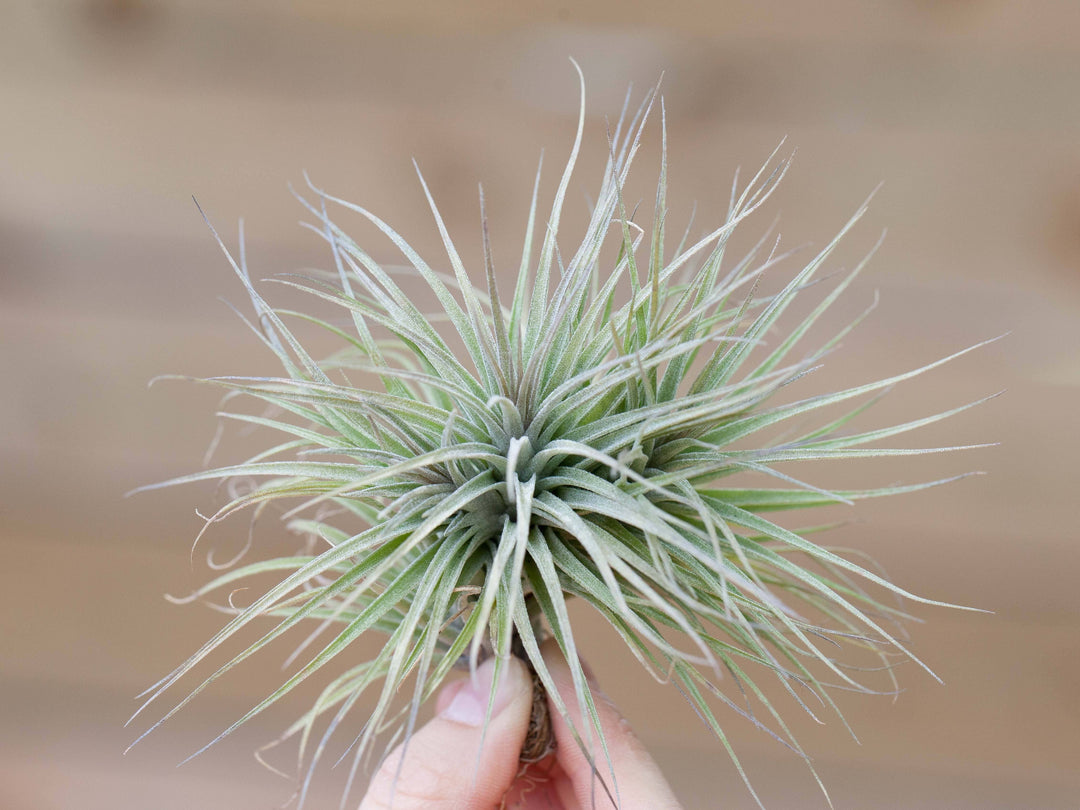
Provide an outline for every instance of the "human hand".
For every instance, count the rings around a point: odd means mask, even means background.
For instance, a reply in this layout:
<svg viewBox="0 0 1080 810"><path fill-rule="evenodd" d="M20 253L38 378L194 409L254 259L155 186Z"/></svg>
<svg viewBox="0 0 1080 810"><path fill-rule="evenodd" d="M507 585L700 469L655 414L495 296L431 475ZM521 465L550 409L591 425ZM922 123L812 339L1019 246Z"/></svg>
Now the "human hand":
<svg viewBox="0 0 1080 810"><path fill-rule="evenodd" d="M493 669L491 660L479 667L474 687L467 679L447 686L437 698L437 716L413 735L401 764L402 746L390 754L378 770L361 805L361 810L390 810L412 810L613 810L680 810L680 805L654 762L611 702L593 686L595 703L610 754L611 768L602 753L596 754L596 773L574 738L566 721L552 707L550 712L557 748L552 756L523 770L518 758L529 724L533 687L526 667L514 657L504 669L481 752L481 734ZM557 647L550 641L543 649L544 657L558 690L565 698L576 728L583 728L569 670ZM605 789L605 783L619 804L614 804Z"/></svg>

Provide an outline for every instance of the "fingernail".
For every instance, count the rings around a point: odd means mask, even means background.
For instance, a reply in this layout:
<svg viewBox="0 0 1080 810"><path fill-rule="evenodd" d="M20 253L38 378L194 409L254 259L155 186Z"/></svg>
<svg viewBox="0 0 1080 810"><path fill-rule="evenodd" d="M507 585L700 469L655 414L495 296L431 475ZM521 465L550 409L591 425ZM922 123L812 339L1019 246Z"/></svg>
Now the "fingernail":
<svg viewBox="0 0 1080 810"><path fill-rule="evenodd" d="M462 687L455 695L450 703L440 714L444 718L467 726L480 727L485 719L494 672L495 658L489 658L477 670L474 677L465 681ZM517 663L511 660L503 666L492 709L492 718L511 702L515 691L514 681L516 673L512 671Z"/></svg>

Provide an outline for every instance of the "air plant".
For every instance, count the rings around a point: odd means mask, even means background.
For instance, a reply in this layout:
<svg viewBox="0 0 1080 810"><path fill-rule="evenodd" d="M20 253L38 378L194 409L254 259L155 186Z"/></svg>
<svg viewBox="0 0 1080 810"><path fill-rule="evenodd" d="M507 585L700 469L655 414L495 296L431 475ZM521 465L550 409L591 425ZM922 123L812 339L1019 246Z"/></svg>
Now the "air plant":
<svg viewBox="0 0 1080 810"><path fill-rule="evenodd" d="M601 614L648 673L680 690L749 783L716 713L720 705L748 719L806 758L762 684L763 676L813 716L821 705L835 710L830 688L872 691L843 657L844 649L870 651L890 678L898 656L925 666L906 649L899 623L906 616L892 597L942 605L908 593L866 566L770 519L767 514L911 492L940 482L853 491L826 490L782 471L787 462L909 455L956 448L890 449L877 443L953 415L971 405L863 433L844 431L849 422L884 392L970 350L904 373L829 393L782 401L775 395L817 367L856 323L803 351L806 336L866 263L834 281L807 315L781 330L789 305L826 287L818 278L840 240L866 211L862 205L834 238L772 295L758 292L761 276L790 261L767 235L734 262L725 250L734 231L770 197L790 163L774 154L744 186L735 179L725 220L701 238L668 239L667 139L661 100L662 153L651 227L643 228L628 211L623 187L659 94L651 91L634 113L627 104L608 140L609 157L584 236L572 252L560 243L560 215L583 140L584 84L576 137L547 218L536 226L541 172L537 172L516 284L509 299L498 288L484 220L482 284L467 270L422 177L421 182L444 245L450 272L437 271L377 215L311 185L306 207L333 260L330 273L276 280L340 309L342 321L272 308L252 283L242 250L237 261L216 237L254 305L253 331L282 364L281 377L224 377L207 381L268 406L260 415L232 410L225 417L280 433L285 440L246 462L166 482L259 480L234 494L206 526L237 512L287 504L281 517L309 543L297 554L234 566L192 595L206 601L248 582L274 582L243 608L219 596L232 618L200 649L146 694L146 705L159 699L256 621L270 622L263 635L195 685L152 727L156 728L223 675L279 638L307 628L284 683L216 738L221 739L319 673L330 678L316 701L283 735L299 739L300 804L336 736L351 738L349 788L361 766L386 739L409 739L422 706L454 670L494 656L496 671L513 655L523 659L560 714L576 699L586 719L573 730L604 782L606 753L568 604L575 599ZM405 271L380 264L330 217L333 208L359 214L388 238L408 263ZM285 322L312 322L339 338L344 349L326 361L313 359ZM574 695L558 693L538 649L553 637L573 673ZM356 639L371 632L385 634L385 645L369 660L340 666ZM438 300L438 317L424 314L399 283L403 271ZM541 727L523 761L542 756L551 746ZM378 391L355 386L349 375L364 375Z"/></svg>

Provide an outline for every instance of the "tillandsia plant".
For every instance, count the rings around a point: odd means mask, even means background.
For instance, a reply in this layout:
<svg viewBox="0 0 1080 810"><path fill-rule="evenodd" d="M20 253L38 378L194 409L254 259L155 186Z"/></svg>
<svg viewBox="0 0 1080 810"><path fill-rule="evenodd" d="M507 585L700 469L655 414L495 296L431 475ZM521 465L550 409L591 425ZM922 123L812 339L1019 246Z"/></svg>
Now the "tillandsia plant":
<svg viewBox="0 0 1080 810"><path fill-rule="evenodd" d="M955 414L967 406L872 431L844 432L849 422L880 394L965 352L908 372L830 393L783 401L774 396L815 368L855 324L803 351L805 337L865 264L838 278L806 315L781 330L791 302L822 289L816 277L865 206L774 294L759 293L761 276L789 260L768 236L732 262L725 251L734 230L767 200L789 165L775 153L744 187L735 179L725 220L699 239L670 240L667 228L667 141L661 101L662 153L652 223L642 228L629 213L623 187L658 95L654 89L635 111L627 105L608 141L608 160L583 238L571 252L560 244L560 215L583 140L585 84L575 140L547 217L537 228L538 171L516 283L509 299L499 291L484 219L482 272L469 274L425 183L423 187L446 251L449 272L438 272L380 217L312 186L305 205L332 258L332 270L303 279L277 279L341 310L340 321L272 308L252 283L242 251L232 265L255 307L253 331L284 367L281 377L226 377L209 382L269 406L263 413L229 412L226 417L281 433L283 441L245 462L167 482L259 480L209 517L207 526L239 511L279 505L289 527L308 539L302 553L232 567L191 597L219 601L233 617L191 657L147 693L146 704L157 701L254 622L270 621L263 635L190 688L153 727L165 721L221 676L286 634L308 628L282 685L217 737L224 737L335 662L320 697L282 736L299 740L301 806L317 767L341 732L353 775L386 739L410 738L421 706L454 670L494 657L496 672L514 655L524 660L556 711L569 719L571 701L584 708L574 733L606 789L611 771L567 602L574 598L600 613L648 673L680 690L748 781L716 713L724 705L806 757L761 684L764 675L812 716L814 703L835 709L830 687L874 692L842 655L845 648L870 652L890 678L898 656L919 662L904 646L896 597L943 605L908 593L865 566L765 516L769 513L909 492L941 482L854 491L830 491L783 472L786 462L907 455L952 449L886 449L876 443ZM334 207L361 215L386 236L407 261L405 270L380 264L330 217ZM313 323L341 339L343 350L323 362L311 357L286 321ZM559 694L538 647L553 637L573 674L573 694ZM435 296L440 312L426 316L399 282L403 273ZM384 646L360 664L344 654L369 632L386 634ZM223 597L244 582L263 583L274 582L243 608ZM541 758L551 747L540 718L522 760ZM346 374L366 374L378 391L356 387ZM740 486L745 473L757 477L759 487Z"/></svg>

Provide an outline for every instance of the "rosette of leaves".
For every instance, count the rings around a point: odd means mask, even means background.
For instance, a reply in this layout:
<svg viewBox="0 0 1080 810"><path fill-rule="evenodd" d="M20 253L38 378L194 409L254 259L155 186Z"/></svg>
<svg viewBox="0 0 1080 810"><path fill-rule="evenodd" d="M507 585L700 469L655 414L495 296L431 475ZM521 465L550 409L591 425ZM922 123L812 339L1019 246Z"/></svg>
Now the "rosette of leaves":
<svg viewBox="0 0 1080 810"><path fill-rule="evenodd" d="M574 598L600 613L648 673L680 690L747 779L717 717L718 706L742 715L804 755L761 683L764 677L809 713L833 706L830 687L874 692L842 656L846 647L871 651L890 676L897 657L911 659L896 624L905 617L892 597L942 605L906 592L870 569L770 519L768 514L906 492L933 484L854 491L828 491L782 471L787 462L940 452L882 447L879 442L952 415L968 406L876 430L845 433L848 422L879 394L953 358L840 391L777 402L775 394L815 368L855 324L805 349L807 334L863 267L836 279L809 313L784 327L784 313L798 296L816 295L818 277L840 239L865 211L861 206L839 235L772 294L759 294L757 281L785 261L769 237L733 261L725 251L733 231L767 199L789 165L775 156L744 186L734 183L725 220L701 238L670 240L667 228L666 127L651 227L636 225L622 194L656 96L654 90L635 112L623 109L583 239L571 250L559 242L562 209L584 133L584 100L572 150L546 217L538 217L538 169L515 288L507 298L498 288L485 225L483 272L468 272L426 186L450 272L439 272L376 214L312 187L312 228L328 244L334 268L323 277L278 280L341 309L341 320L272 308L252 284L244 259L230 260L255 309L252 330L282 364L280 377L228 377L209 381L270 406L261 416L232 411L225 416L280 433L284 441L245 462L167 482L256 479L207 521L284 502L288 526L312 539L304 553L235 566L192 596L209 600L249 582L274 581L244 607L220 606L234 615L210 640L146 695L153 703L254 622L269 622L260 638L194 684L153 727L168 719L210 684L281 637L307 628L282 685L217 737L222 738L340 658L366 633L384 633L386 642L372 659L337 668L314 705L283 735L299 737L301 805L317 766L339 734L352 764L348 784L380 740L409 738L422 705L455 669L494 656L497 670L512 655L522 656L560 714L575 700L586 718L574 731L608 790L606 755L567 602ZM400 272L381 265L330 218L332 208L359 214L385 235L405 259L410 283L422 282L438 302L437 318L422 312L399 283ZM326 361L313 359L286 323L309 321L339 337L345 349ZM574 694L558 694L538 649L546 637L554 638L573 672ZM372 379L375 391L350 384L349 373ZM768 486L738 486L749 472Z"/></svg>

